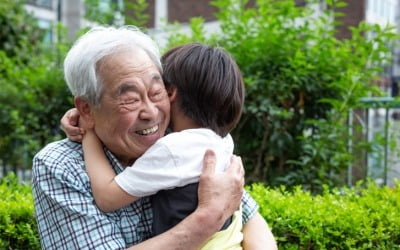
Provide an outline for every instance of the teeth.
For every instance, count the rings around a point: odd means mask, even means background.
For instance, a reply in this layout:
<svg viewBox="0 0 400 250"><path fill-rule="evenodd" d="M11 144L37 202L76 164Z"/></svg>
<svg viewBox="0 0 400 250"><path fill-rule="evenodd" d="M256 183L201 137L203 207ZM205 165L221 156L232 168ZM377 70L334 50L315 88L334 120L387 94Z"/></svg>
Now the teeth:
<svg viewBox="0 0 400 250"><path fill-rule="evenodd" d="M156 132L158 129L158 125L155 126L151 128L146 129L139 131L137 131L137 133L142 135L146 135Z"/></svg>

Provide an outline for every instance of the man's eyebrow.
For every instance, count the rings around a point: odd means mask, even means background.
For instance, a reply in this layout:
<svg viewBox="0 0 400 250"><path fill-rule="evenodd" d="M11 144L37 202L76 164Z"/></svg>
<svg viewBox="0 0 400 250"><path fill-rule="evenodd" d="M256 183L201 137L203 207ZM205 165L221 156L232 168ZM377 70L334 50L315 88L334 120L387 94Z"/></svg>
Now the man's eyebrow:
<svg viewBox="0 0 400 250"><path fill-rule="evenodd" d="M134 91L138 89L137 88L136 84L132 83L124 83L120 85L117 90L117 96L120 96L125 93L130 91Z"/></svg>

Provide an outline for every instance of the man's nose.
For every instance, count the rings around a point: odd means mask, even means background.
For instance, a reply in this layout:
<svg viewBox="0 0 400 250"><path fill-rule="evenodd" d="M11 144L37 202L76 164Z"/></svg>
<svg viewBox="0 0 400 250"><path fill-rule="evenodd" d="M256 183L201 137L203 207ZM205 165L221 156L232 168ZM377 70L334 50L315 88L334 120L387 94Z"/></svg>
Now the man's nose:
<svg viewBox="0 0 400 250"><path fill-rule="evenodd" d="M140 114L140 119L146 120L150 120L155 118L157 116L158 110L155 104L151 100L147 99L141 103L143 104Z"/></svg>

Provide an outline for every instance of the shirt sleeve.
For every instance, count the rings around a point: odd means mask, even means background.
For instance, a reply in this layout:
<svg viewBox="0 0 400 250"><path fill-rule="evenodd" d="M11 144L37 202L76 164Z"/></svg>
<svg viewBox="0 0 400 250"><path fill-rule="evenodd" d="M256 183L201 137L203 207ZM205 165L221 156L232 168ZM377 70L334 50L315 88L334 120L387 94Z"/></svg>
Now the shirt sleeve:
<svg viewBox="0 0 400 250"><path fill-rule="evenodd" d="M247 223L255 214L258 210L259 207L255 200L252 198L248 192L244 190L244 193L242 199L242 206L243 210L242 215L242 221L243 225Z"/></svg>
<svg viewBox="0 0 400 250"><path fill-rule="evenodd" d="M45 160L35 157L33 163L33 193L35 205L35 210L42 247L44 249L126 249L125 242L119 228L112 218L98 210L91 194L88 178L84 171L77 168L76 163L68 162L59 163L57 158L50 159L49 157Z"/></svg>
<svg viewBox="0 0 400 250"><path fill-rule="evenodd" d="M170 189L180 186L183 179L182 173L178 170L179 164L177 159L164 144L157 143L150 148L139 158L135 162L132 166L128 167L121 173L116 176L115 180L120 187L126 192L133 196L140 197L149 196L154 194L161 190Z"/></svg>

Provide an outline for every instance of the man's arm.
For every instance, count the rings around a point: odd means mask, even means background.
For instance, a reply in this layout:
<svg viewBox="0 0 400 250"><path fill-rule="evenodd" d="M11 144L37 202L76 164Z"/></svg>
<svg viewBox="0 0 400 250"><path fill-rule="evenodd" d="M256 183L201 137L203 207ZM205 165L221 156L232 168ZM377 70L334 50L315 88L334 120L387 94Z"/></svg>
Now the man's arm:
<svg viewBox="0 0 400 250"><path fill-rule="evenodd" d="M119 226L114 220L112 216L107 216L99 210L98 210L88 189L88 178L84 170L77 166L74 159L60 163L64 154L74 154L74 151L59 151L58 147L52 153L42 154L34 158L33 167L33 191L36 219L37 220L41 244L43 249L123 249L126 245L123 235Z"/></svg>
<svg viewBox="0 0 400 250"><path fill-rule="evenodd" d="M243 191L244 179L244 170L241 161L239 157L234 157L229 168L224 173L215 173L215 167L216 161L215 154L211 151L206 151L203 170L199 182L199 203L196 210L177 225L166 232L130 248L131 250L140 249L162 249L166 250L171 249L197 249L205 243L211 235L218 231L229 216L239 207Z"/></svg>
<svg viewBox="0 0 400 250"><path fill-rule="evenodd" d="M261 250L277 250L277 244L272 233L263 217L257 212L244 226L243 229L244 239L242 245L245 250L254 250L252 249Z"/></svg>

